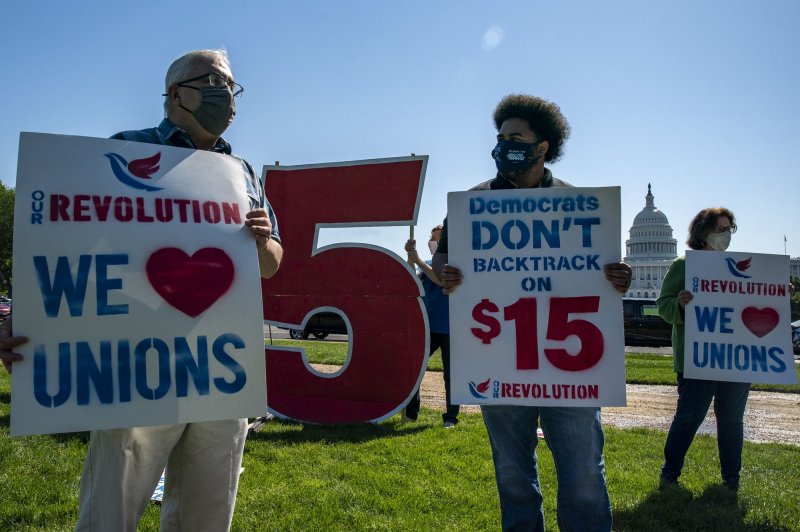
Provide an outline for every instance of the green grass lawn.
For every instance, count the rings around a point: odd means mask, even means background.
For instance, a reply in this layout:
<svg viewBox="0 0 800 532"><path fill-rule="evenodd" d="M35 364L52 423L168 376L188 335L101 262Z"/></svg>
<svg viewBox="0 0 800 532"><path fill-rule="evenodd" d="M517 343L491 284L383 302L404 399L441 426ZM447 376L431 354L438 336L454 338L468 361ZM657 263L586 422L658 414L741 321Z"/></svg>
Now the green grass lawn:
<svg viewBox="0 0 800 532"><path fill-rule="evenodd" d="M676 385L676 378L672 364L672 357L654 354L627 353L626 358L626 382L633 384L653 384ZM752 390L794 393L800 393L800 384L785 385L767 384L756 383L751 386ZM795 370L800 381L800 366L796 365Z"/></svg>
<svg viewBox="0 0 800 532"><path fill-rule="evenodd" d="M343 364L347 355L348 342L343 342L304 340L283 340L277 339L273 341L273 345L279 346L300 348L306 350L306 355L311 363L339 365ZM429 359L428 370L435 371L443 371L441 356L441 351L437 350ZM269 340L265 343L269 346Z"/></svg>
<svg viewBox="0 0 800 532"><path fill-rule="evenodd" d="M396 417L382 424L330 427L274 421L247 441L233 530L482 530L499 528L499 508L487 435L479 414L462 414L457 429L441 429L440 412L423 409L418 423L398 426ZM681 487L660 492L657 483L665 434L656 430L606 428L605 455L616 530L748 530L800 530L800 446L745 443L742 487L738 499L720 487L716 438L698 435L690 450ZM88 441L86 433L14 438L9 437L10 377L0 373L0 530L71 530L76 520L82 462ZM674 384L670 357L630 353L626 358L628 383ZM275 344L304 347L312 362L340 364L346 355L347 343L285 340ZM557 529L555 506L556 485L552 457L543 443L539 452L547 525L552 530ZM158 530L159 507L151 504L144 516L139 530ZM430 360L429 369L442 370L439 352ZM781 390L799 391L795 385Z"/></svg>
<svg viewBox="0 0 800 532"><path fill-rule="evenodd" d="M459 426L451 430L441 429L440 412L423 409L418 423L399 425L396 417L384 423L331 427L272 421L247 441L233 530L499 530L499 509L487 436L479 414L461 414ZM745 443L742 485L738 500L720 487L715 438L699 435L691 448L681 487L660 492L657 484L665 433L652 430L606 428L606 455L609 488L617 530L727 530L800 530L800 446ZM0 375L0 530L71 530L76 520L79 482L87 442L86 433L9 438L9 377ZM543 443L539 453L548 529L557 530L555 507L556 485L552 457ZM158 530L159 507L148 507L139 530Z"/></svg>
<svg viewBox="0 0 800 532"><path fill-rule="evenodd" d="M633 384L676 385L676 378L672 365L672 357L654 354L627 353L626 358L626 382ZM306 355L312 363L342 365L347 355L347 342L333 342L282 340L274 340L274 345L283 346L290 346L305 349ZM752 390L800 393L800 384L791 385L753 384ZM442 371L441 351L437 350L429 359L428 370L435 371ZM796 366L796 370L800 381L800 366Z"/></svg>

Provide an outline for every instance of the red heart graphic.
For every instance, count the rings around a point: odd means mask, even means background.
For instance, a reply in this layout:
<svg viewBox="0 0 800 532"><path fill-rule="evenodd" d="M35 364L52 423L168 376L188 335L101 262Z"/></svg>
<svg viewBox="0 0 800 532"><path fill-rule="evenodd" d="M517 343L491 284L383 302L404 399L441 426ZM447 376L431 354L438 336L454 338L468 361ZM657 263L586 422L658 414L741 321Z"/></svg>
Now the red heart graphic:
<svg viewBox="0 0 800 532"><path fill-rule="evenodd" d="M742 312L741 316L744 324L748 330L758 337L762 338L776 327L779 321L779 315L774 309L770 308L759 309L755 307L747 307Z"/></svg>
<svg viewBox="0 0 800 532"><path fill-rule="evenodd" d="M167 303L191 317L196 317L207 309L229 289L233 281L234 273L234 266L229 256L220 248L202 248L190 257L179 248L163 248L154 252L148 259L146 269L149 282Z"/></svg>

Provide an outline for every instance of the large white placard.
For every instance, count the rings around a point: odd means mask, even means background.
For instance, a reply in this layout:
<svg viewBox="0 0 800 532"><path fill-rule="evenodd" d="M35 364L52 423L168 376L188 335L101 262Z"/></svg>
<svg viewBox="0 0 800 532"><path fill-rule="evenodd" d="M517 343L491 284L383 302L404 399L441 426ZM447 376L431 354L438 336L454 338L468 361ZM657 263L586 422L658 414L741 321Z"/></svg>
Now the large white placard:
<svg viewBox="0 0 800 532"><path fill-rule="evenodd" d="M448 263L461 269L465 279L450 297L452 379L451 392L454 404L505 404L559 406L624 405L626 401L622 297L605 278L602 265L620 262L620 187L600 188L558 188L457 192L448 194Z"/></svg>
<svg viewBox="0 0 800 532"><path fill-rule="evenodd" d="M698 379L759 383L798 383L791 342L788 257L783 255L705 251L687 251L685 289L693 292L693 300L685 307L685 335L684 368L686 377Z"/></svg>
<svg viewBox="0 0 800 532"><path fill-rule="evenodd" d="M239 158L208 152L117 140L25 133L20 138L14 229L14 334L31 338L20 350L25 360L14 364L12 378L11 432L16 435L164 424L256 416L266 411L266 392L260 279L253 235L242 223L250 207L243 165Z"/></svg>

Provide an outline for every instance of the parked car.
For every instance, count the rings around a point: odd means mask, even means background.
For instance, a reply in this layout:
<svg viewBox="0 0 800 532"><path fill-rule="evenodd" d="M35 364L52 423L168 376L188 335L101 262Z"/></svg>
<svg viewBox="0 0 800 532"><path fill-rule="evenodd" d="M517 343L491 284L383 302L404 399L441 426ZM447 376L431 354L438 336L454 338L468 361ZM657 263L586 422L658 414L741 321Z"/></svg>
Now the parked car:
<svg viewBox="0 0 800 532"><path fill-rule="evenodd" d="M0 302L0 322L5 321L8 317L10 315L11 309L10 303Z"/></svg>
<svg viewBox="0 0 800 532"><path fill-rule="evenodd" d="M655 299L637 298L623 298L623 307L625 342L625 346L647 346L654 347L671 346L671 338L672 326L659 316Z"/></svg>
<svg viewBox="0 0 800 532"><path fill-rule="evenodd" d="M792 333L792 339L793 351L796 356L800 356L800 319L791 323Z"/></svg>
<svg viewBox="0 0 800 532"><path fill-rule="evenodd" d="M330 334L348 334L347 326L344 320L339 314L332 312L320 312L312 316L308 321L304 329L288 329L291 338L297 340L304 340L312 336L316 339L321 340L325 338Z"/></svg>

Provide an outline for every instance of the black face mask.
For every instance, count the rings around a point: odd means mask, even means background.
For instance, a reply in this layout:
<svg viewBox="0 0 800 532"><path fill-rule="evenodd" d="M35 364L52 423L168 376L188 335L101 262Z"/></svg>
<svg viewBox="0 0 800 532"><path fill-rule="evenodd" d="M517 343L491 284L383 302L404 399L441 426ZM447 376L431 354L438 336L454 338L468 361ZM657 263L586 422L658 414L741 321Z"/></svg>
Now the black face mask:
<svg viewBox="0 0 800 532"><path fill-rule="evenodd" d="M533 156L534 149L544 140L540 140L533 143L528 143L500 140L492 152L492 156L495 161L498 172L507 179L513 180L527 171L538 162L542 155Z"/></svg>
<svg viewBox="0 0 800 532"><path fill-rule="evenodd" d="M213 135L220 136L228 126L230 122L231 113L235 114L235 109L232 104L233 100L232 94L227 88L207 87L200 88L182 84L178 86L194 89L200 91L202 97L202 101L199 107L192 112L181 104L179 104L182 109L192 114L201 126L207 131Z"/></svg>

